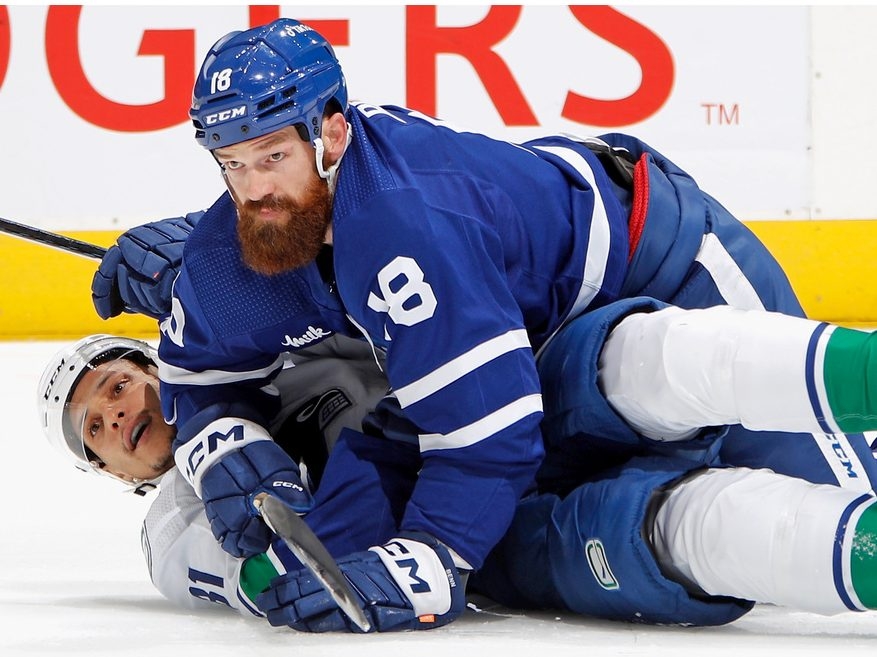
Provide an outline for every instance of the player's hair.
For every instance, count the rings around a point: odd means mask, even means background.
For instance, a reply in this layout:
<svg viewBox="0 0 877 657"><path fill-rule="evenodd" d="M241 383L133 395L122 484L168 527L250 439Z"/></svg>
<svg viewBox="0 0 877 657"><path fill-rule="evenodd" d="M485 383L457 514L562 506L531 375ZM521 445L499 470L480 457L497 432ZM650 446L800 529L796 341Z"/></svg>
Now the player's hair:
<svg viewBox="0 0 877 657"><path fill-rule="evenodd" d="M231 32L217 41L208 52L195 82L190 117L196 130L196 142L211 150L234 144L274 132L288 126L294 126L303 140L312 142L321 136L322 118L327 108L345 112L348 104L346 84L340 65L329 42L311 27L292 19L281 18L267 25L244 31Z"/></svg>

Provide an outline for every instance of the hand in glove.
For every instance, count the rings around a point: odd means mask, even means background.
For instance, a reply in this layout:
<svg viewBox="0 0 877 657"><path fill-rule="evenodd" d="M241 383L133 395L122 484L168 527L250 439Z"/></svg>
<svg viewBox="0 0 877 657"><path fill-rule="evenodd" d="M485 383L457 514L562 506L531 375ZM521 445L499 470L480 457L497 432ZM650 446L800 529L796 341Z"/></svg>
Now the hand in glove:
<svg viewBox="0 0 877 657"><path fill-rule="evenodd" d="M213 534L226 552L237 557L248 557L266 550L274 536L253 504L256 494L268 492L277 497L301 516L313 507L313 499L301 481L299 467L278 444L270 440L259 440L224 455L206 470L200 479L200 493Z"/></svg>
<svg viewBox="0 0 877 657"><path fill-rule="evenodd" d="M338 566L349 582L372 626L374 632L428 629L448 624L462 614L465 608L465 583L447 548L431 536L420 532L408 533L367 551L354 553L338 561ZM267 616L271 626L287 625L297 630L313 632L342 631L361 631L340 609L320 583L307 569L275 578L268 589L257 598L256 603Z"/></svg>
<svg viewBox="0 0 877 657"><path fill-rule="evenodd" d="M171 308L171 287L180 267L185 242L204 212L196 212L182 217L165 219L132 228L121 235L113 246L107 250L92 280L92 300L98 315L104 319L116 316L123 312L140 313L157 319L169 313Z"/></svg>

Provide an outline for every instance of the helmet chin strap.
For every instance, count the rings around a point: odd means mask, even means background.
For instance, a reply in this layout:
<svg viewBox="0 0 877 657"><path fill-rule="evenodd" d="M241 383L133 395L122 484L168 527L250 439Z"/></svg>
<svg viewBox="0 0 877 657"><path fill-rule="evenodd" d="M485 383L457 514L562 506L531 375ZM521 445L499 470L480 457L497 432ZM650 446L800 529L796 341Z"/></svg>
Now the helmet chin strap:
<svg viewBox="0 0 877 657"><path fill-rule="evenodd" d="M336 162L327 169L323 167L323 162L324 146L321 138L314 139L313 143L315 150L315 157L317 173L323 179L327 180L330 192L334 192L338 168L344 155L352 140L352 128L348 122L347 127L346 142L342 151Z"/></svg>

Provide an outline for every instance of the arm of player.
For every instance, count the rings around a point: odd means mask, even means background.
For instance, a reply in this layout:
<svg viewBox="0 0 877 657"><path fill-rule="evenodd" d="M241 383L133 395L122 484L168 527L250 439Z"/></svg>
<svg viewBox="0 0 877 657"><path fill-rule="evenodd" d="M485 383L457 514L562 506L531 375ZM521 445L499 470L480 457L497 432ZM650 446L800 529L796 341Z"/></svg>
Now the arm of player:
<svg viewBox="0 0 877 657"><path fill-rule="evenodd" d="M188 214L182 217L169 218L135 227L123 233L104 255L92 281L92 300L98 315L104 319L116 316L123 312L143 314L157 319L170 312L171 287L179 269L186 240L205 212L201 211Z"/></svg>
<svg viewBox="0 0 877 657"><path fill-rule="evenodd" d="M263 558L255 560L252 567L246 567L247 561L233 557L221 549L214 538L201 501L175 468L163 478L158 492L144 520L141 535L141 541L151 580L160 593L175 605L185 609L207 608L233 610L247 617L264 617L253 601L241 587L241 583L259 580L255 573L265 573ZM284 570L274 567L269 576L275 576Z"/></svg>
<svg viewBox="0 0 877 657"><path fill-rule="evenodd" d="M372 197L359 211L367 215L371 249L358 253L351 246L364 237L353 230L336 236L336 279L352 318L386 354L387 372L396 399L423 457L423 466L401 526L403 530L425 532L443 542L461 557L460 565L477 569L511 523L516 503L532 483L543 453L541 430L542 402L535 361L521 311L510 290L503 262L494 262L495 250L475 247L495 240L487 228L475 238L470 223L427 206L415 190L397 190Z"/></svg>
<svg viewBox="0 0 877 657"><path fill-rule="evenodd" d="M264 616L254 602L276 576L302 570L302 565L280 539L274 539L267 551L245 559L233 557L216 542L202 502L176 467L164 477L143 525L142 542L152 581L158 590L174 604L187 609L205 607L233 609L246 616ZM400 517L417 471L420 457L409 445L398 444L347 429L343 431L330 455L326 475L315 494L315 507L305 520L333 555L346 555L383 541L397 532L396 519Z"/></svg>
<svg viewBox="0 0 877 657"><path fill-rule="evenodd" d="M264 354L253 348L248 335L226 349L217 348L210 324L193 303L184 317L178 295L189 291L194 299L197 295L186 286L187 271L184 266L173 290L175 310L161 325L159 376L163 415L177 426L177 433L173 445L175 460L181 472L204 503L214 536L232 556L244 557L263 552L267 547L271 534L252 502L256 494L272 492L298 513L305 513L311 509L311 496L302 481L298 465L271 437L266 427L279 410L280 400L274 381L283 366L284 356Z"/></svg>
<svg viewBox="0 0 877 657"><path fill-rule="evenodd" d="M204 505L175 468L163 478L160 489L149 510L142 526L141 541L151 580L160 593L174 604L185 609L207 608L233 610L246 617L264 617L254 602L257 595L266 589L273 578L302 567L300 563L278 539L265 552L246 559L231 556L217 544L204 511Z"/></svg>

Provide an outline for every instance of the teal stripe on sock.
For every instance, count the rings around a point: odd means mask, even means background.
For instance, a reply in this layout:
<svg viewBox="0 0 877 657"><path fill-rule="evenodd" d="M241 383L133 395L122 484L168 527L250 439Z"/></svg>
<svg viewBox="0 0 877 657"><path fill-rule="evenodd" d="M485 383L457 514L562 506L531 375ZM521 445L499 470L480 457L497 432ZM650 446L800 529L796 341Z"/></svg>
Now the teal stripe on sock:
<svg viewBox="0 0 877 657"><path fill-rule="evenodd" d="M837 327L832 333L826 347L823 369L823 378L831 413L843 433L855 433L877 429L877 334Z"/></svg>
<svg viewBox="0 0 877 657"><path fill-rule="evenodd" d="M246 559L241 569L239 580L239 587L250 600L254 601L257 596L268 588L270 581L279 574L268 557L264 554L258 554Z"/></svg>
<svg viewBox="0 0 877 657"><path fill-rule="evenodd" d="M869 609L877 609L877 506L871 505L862 514L857 522L852 542L850 558L850 570L853 587L862 604Z"/></svg>

